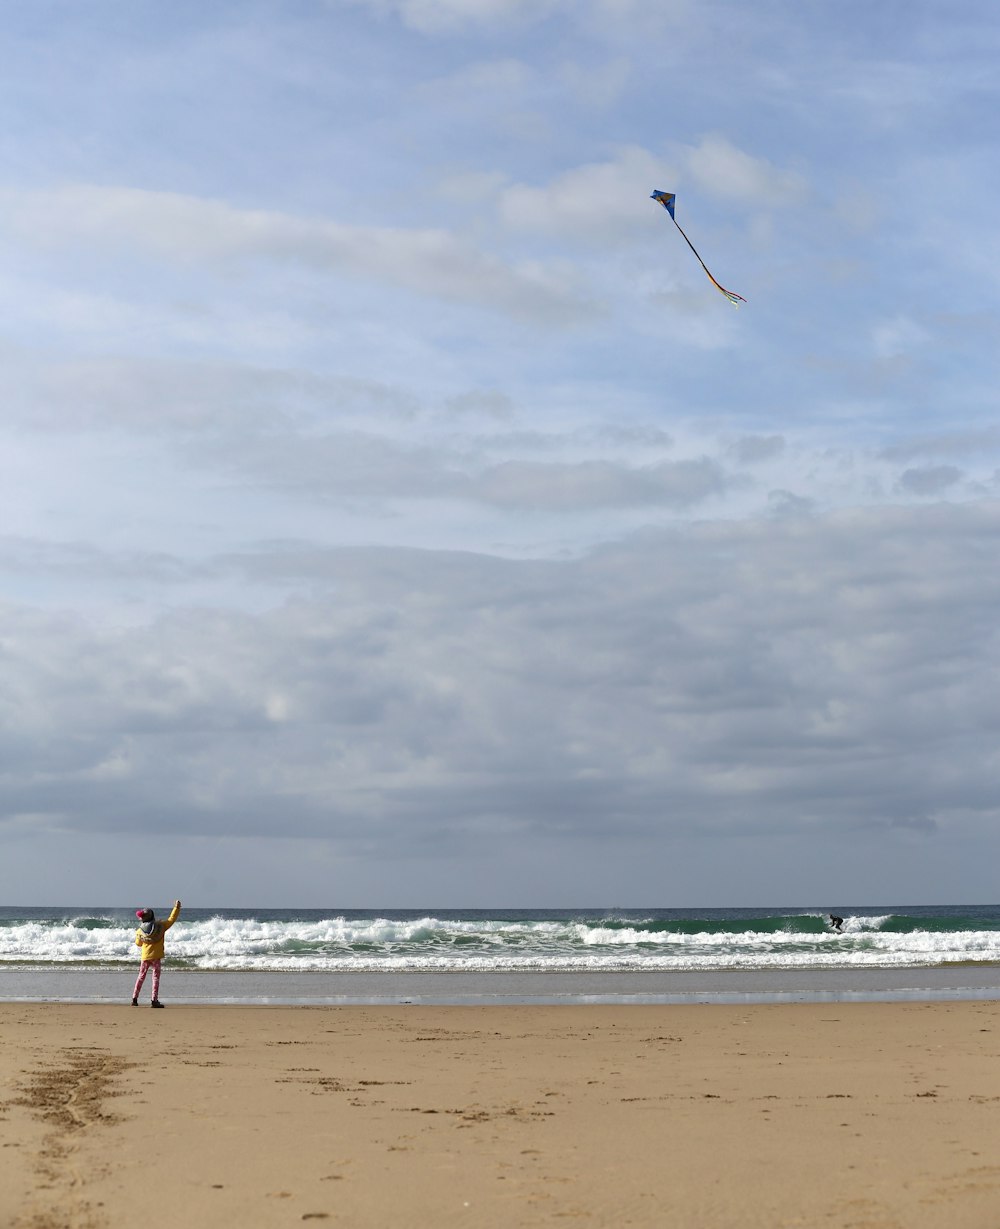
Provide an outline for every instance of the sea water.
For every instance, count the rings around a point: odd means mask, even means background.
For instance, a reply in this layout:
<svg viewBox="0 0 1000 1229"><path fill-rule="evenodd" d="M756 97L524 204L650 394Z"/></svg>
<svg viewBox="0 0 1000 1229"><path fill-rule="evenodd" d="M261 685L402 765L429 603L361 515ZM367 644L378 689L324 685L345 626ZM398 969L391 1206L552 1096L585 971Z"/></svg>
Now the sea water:
<svg viewBox="0 0 1000 1229"><path fill-rule="evenodd" d="M1000 906L869 906L852 908L572 909L283 910L246 908L186 909L168 935L163 994L173 1001L268 1003L574 1001L600 1002L765 1001L892 998L1000 998ZM30 908L0 907L0 1000L118 1001L127 996L138 955L134 942L136 922L133 908ZM842 931L832 929L829 913L843 917Z"/></svg>

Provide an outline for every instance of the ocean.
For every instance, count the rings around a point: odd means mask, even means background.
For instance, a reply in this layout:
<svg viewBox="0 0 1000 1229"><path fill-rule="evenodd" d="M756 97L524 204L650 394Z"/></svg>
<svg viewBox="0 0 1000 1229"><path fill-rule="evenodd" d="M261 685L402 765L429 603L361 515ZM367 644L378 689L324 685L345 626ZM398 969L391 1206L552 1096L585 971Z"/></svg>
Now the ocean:
<svg viewBox="0 0 1000 1229"><path fill-rule="evenodd" d="M1000 998L1000 905L800 908L661 909L635 908L414 910L186 908L168 935L161 998L174 1002L307 1003L672 1002L970 998ZM137 922L132 908L0 907L0 1001L120 1001L128 998L138 956L133 940ZM844 918L841 933L830 926L831 912Z"/></svg>

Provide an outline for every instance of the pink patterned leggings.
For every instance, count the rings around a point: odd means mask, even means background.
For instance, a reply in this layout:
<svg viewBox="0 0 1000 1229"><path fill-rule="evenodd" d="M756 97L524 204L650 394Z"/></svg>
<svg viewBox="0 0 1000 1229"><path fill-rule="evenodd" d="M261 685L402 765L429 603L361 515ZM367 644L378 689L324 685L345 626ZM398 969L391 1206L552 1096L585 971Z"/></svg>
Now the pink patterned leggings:
<svg viewBox="0 0 1000 1229"><path fill-rule="evenodd" d="M133 993L133 999L137 999L139 995L148 970L152 970L152 1001L158 1000L158 994L161 970L161 961L157 959L152 961L142 961L139 970Z"/></svg>

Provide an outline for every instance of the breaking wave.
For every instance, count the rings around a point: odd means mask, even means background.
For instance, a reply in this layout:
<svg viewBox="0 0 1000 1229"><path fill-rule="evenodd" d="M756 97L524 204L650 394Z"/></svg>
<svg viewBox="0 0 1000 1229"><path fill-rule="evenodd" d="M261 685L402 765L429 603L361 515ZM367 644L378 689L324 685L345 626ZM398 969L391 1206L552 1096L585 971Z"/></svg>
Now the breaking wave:
<svg viewBox="0 0 1000 1229"><path fill-rule="evenodd" d="M167 936L167 953L172 965L197 970L336 972L559 972L604 971L627 972L886 967L923 967L959 963L1000 964L1000 906L918 911L843 911L843 932L833 931L826 914L818 911L688 910L616 911L608 915L551 911L388 911L384 913L259 910L186 910ZM0 909L0 966L83 964L111 968L135 962L134 919L124 910L77 912Z"/></svg>

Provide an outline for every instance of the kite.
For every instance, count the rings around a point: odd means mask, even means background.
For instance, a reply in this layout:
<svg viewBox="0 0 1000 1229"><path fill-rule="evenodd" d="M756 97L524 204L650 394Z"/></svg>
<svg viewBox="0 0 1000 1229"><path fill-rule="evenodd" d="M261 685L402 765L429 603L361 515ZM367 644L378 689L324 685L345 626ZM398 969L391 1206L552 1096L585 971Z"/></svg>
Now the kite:
<svg viewBox="0 0 1000 1229"><path fill-rule="evenodd" d="M714 278L685 232L676 221L674 210L675 193L655 191L651 195L651 199L657 200L666 209L675 225L698 260L712 284L738 309L739 303L746 303L745 299L737 293L727 290Z"/></svg>

